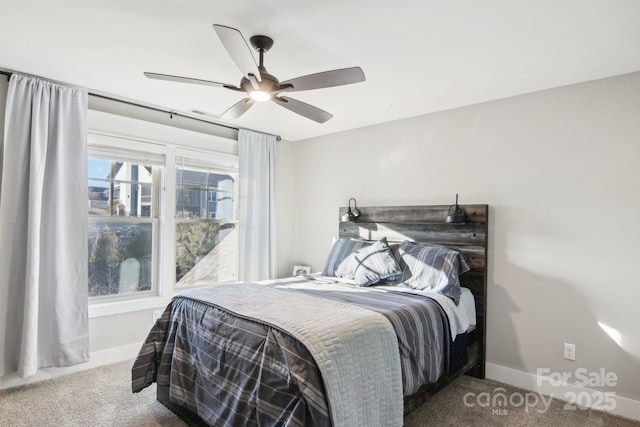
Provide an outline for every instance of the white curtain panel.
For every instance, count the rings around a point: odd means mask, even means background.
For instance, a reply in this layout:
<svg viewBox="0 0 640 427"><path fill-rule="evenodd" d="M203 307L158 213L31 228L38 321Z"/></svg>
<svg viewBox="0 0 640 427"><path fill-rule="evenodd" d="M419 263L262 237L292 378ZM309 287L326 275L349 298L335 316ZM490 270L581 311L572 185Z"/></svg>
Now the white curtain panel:
<svg viewBox="0 0 640 427"><path fill-rule="evenodd" d="M0 311L0 376L16 372L23 378L35 374L40 367L66 366L86 362L89 357L87 261L87 129L87 92L30 77L13 74L9 83L5 120L4 149L0 198Z"/></svg>
<svg viewBox="0 0 640 427"><path fill-rule="evenodd" d="M239 162L239 195L240 199L239 208L239 279L245 281L252 281L270 279L274 279L276 275L276 237L274 183L275 172L276 136L241 129L238 136Z"/></svg>

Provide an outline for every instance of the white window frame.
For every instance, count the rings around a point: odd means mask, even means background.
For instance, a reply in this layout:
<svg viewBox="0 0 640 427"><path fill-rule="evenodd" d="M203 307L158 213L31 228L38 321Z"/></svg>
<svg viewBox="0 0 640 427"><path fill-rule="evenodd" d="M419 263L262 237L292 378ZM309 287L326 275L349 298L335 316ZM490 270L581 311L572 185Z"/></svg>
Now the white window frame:
<svg viewBox="0 0 640 427"><path fill-rule="evenodd" d="M153 223L156 229L153 235L152 248L153 281L151 290L133 293L94 297L89 298L89 317L97 317L153 308L163 304L167 299L163 264L165 236L164 218L165 214L167 170L167 147L157 143L124 137L120 135L111 135L90 131L88 137L88 150L89 156L117 158L121 155L135 158L139 156L139 163L145 163L145 152L155 165L162 158L161 165L164 171L159 178L156 190L156 197L158 197L157 218L151 218L141 221ZM123 218L116 218L116 221L132 222ZM114 217L105 217L104 220L112 220Z"/></svg>
<svg viewBox="0 0 640 427"><path fill-rule="evenodd" d="M155 293L143 296L139 294L116 296L99 300L92 298L89 302L89 317L92 318L130 312L154 309L163 309L175 293L175 256L176 156L200 159L207 163L213 163L216 169L238 169L237 141L216 136L100 112L89 109L89 144L111 147L117 154L117 150L130 150L147 152L151 155L164 155L165 160L163 177L160 190L162 199L158 211L158 262L161 267L158 271L158 275ZM237 212L237 201L235 207Z"/></svg>

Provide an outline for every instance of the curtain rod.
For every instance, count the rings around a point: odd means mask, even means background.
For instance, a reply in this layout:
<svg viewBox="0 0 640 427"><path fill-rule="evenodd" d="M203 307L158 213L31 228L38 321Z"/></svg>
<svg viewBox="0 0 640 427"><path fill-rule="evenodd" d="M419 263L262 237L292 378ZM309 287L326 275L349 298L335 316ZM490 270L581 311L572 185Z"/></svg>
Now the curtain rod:
<svg viewBox="0 0 640 427"><path fill-rule="evenodd" d="M214 122L176 111L155 106L145 105L138 102L128 100L115 97L110 95L102 94L86 89L88 91L88 95L93 97L121 103L137 107L168 114L172 117L173 115L217 126L239 131L240 128L233 126ZM13 74L16 73L20 74L52 81L52 80L31 74L18 72L0 68L0 73L9 77ZM55 83L69 86L68 83L53 81ZM278 135L269 134L275 136L277 141L281 141L281 137ZM244 128L247 130L253 130ZM70 85L76 87L78 86Z"/></svg>

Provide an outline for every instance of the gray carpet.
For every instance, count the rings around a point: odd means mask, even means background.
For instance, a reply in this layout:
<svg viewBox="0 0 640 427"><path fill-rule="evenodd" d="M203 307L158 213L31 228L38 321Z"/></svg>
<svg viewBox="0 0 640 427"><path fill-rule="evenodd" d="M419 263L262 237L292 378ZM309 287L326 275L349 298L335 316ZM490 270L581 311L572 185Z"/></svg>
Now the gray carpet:
<svg viewBox="0 0 640 427"><path fill-rule="evenodd" d="M0 426L115 426L122 427L183 426L186 425L155 399L155 385L137 394L130 393L130 369L132 362L122 362L26 386L0 391ZM492 408L479 406L477 398L465 399L474 406L465 405L464 395L477 396L481 393L494 394L496 387L504 387L507 397L516 392L524 396L526 391L488 380L479 380L463 376L451 384L432 399L405 418L405 427L434 426L592 426L639 427L640 422L630 420L591 410L564 411L564 402L553 401L546 413L539 413L544 407L543 403L526 411L524 405L517 407L503 407L502 413L495 413Z"/></svg>

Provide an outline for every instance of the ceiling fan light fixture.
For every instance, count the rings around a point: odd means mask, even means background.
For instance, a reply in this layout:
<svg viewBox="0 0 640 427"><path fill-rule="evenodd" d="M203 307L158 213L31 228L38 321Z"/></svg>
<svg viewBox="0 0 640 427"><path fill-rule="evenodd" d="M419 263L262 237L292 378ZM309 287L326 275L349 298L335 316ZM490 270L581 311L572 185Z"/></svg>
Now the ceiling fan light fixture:
<svg viewBox="0 0 640 427"><path fill-rule="evenodd" d="M249 96L254 100L260 102L264 102L270 100L272 97L270 93L260 90L254 90L249 93Z"/></svg>
<svg viewBox="0 0 640 427"><path fill-rule="evenodd" d="M301 116L321 124L332 118L333 115L312 105L285 96L281 96L283 92L305 91L351 84L365 81L365 75L360 67L353 67L326 71L298 77L282 82L275 76L268 73L264 65L264 55L273 45L273 39L263 35L255 35L250 38L251 46L259 52L259 63L257 63L242 33L237 29L215 23L213 26L224 48L243 75L239 85L230 84L207 80L166 74L144 72L146 78L224 88L245 94L249 96L239 101L224 112L221 117L236 119L245 113L257 102L275 101L280 106Z"/></svg>

